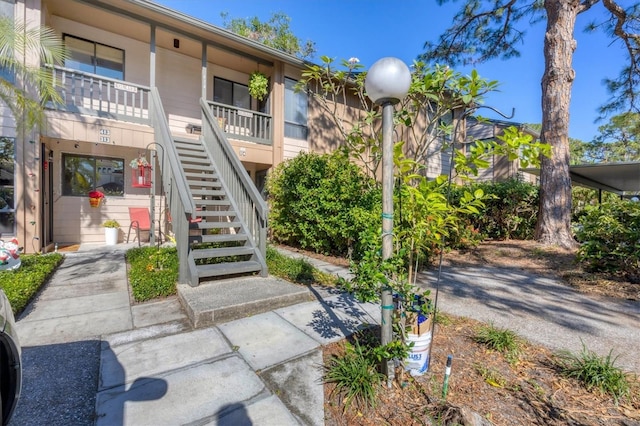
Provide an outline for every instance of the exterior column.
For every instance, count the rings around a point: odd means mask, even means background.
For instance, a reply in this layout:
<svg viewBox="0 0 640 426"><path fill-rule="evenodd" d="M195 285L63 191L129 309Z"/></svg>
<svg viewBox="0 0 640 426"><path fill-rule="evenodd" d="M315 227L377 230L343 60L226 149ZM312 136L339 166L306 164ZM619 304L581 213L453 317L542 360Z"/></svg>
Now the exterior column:
<svg viewBox="0 0 640 426"><path fill-rule="evenodd" d="M156 83L155 84L156 70L156 27L153 23L150 26L150 76L149 87L155 87Z"/></svg>
<svg viewBox="0 0 640 426"><path fill-rule="evenodd" d="M285 86L284 81L284 64L281 62L275 62L273 69L271 99L271 105L272 107L271 114L273 118L273 128L272 132L273 142L272 166L274 167L283 161L284 147L284 90Z"/></svg>
<svg viewBox="0 0 640 426"><path fill-rule="evenodd" d="M207 46L205 42L202 42L202 59L201 78L201 82L202 88L201 97L206 100L207 98L207 64L208 60L207 55Z"/></svg>

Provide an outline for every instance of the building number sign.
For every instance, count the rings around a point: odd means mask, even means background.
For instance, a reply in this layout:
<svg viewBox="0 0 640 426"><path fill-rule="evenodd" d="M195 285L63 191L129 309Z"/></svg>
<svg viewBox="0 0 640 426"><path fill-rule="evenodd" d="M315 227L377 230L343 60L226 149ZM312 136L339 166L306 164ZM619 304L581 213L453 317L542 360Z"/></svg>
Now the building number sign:
<svg viewBox="0 0 640 426"><path fill-rule="evenodd" d="M99 129L99 142L104 143L109 143L110 141L110 129L106 129L103 128Z"/></svg>

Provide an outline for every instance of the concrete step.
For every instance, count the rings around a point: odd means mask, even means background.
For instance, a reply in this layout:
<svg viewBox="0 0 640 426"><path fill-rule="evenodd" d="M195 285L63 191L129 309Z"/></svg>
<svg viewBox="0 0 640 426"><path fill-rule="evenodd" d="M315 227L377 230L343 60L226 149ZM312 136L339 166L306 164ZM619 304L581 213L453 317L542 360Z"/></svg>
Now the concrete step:
<svg viewBox="0 0 640 426"><path fill-rule="evenodd" d="M262 269L260 263L256 261L248 260L247 261L225 262L213 264L205 264L196 266L197 271L200 278L222 277L227 276L241 274L246 274L260 271Z"/></svg>
<svg viewBox="0 0 640 426"><path fill-rule="evenodd" d="M177 289L178 297L192 324L196 328L201 328L270 311L279 308L314 300L312 293L304 286L293 284L270 276L265 278L261 277L243 277L203 282L198 287L192 287L186 284L179 284Z"/></svg>

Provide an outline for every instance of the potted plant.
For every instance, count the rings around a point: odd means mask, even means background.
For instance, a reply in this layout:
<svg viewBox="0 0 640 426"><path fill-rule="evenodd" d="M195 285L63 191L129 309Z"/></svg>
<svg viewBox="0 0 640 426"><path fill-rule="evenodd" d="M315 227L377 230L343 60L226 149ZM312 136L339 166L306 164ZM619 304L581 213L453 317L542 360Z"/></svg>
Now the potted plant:
<svg viewBox="0 0 640 426"><path fill-rule="evenodd" d="M106 221L101 225L105 228L105 239L106 245L116 245L118 241L118 234L120 225L115 219L110 219Z"/></svg>
<svg viewBox="0 0 640 426"><path fill-rule="evenodd" d="M250 95L259 101L261 101L267 96L268 92L269 81L266 75L258 71L255 71L250 75L248 88Z"/></svg>
<svg viewBox="0 0 640 426"><path fill-rule="evenodd" d="M105 197L104 193L101 193L103 192L97 190L93 190L88 193L90 205L92 207L99 207L102 201Z"/></svg>

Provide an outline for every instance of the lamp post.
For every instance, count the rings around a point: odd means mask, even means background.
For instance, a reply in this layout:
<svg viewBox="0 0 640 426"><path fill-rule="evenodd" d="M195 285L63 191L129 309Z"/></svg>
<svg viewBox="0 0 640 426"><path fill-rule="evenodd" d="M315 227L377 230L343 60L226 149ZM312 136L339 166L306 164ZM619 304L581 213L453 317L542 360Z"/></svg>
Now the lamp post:
<svg viewBox="0 0 640 426"><path fill-rule="evenodd" d="M411 84L411 74L406 64L396 57L384 57L375 62L369 70L365 79L365 90L368 96L373 102L382 106L382 133L383 137L382 162L382 257L384 261L392 257L393 243L393 177L393 119L394 105L405 97ZM381 344L385 345L391 342L392 336L393 297L389 288L382 289L381 300ZM382 365L390 383L393 374L393 369L389 359Z"/></svg>

